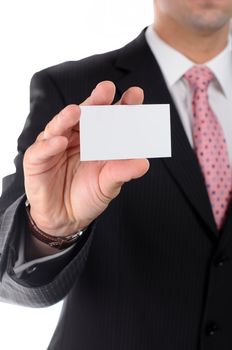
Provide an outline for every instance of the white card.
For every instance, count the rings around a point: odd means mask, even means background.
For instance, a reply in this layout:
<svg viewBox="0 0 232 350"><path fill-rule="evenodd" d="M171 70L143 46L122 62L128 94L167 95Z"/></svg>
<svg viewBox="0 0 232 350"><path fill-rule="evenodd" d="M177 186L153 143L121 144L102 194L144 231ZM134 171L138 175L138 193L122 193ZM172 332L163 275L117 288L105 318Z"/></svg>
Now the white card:
<svg viewBox="0 0 232 350"><path fill-rule="evenodd" d="M81 161L98 160L129 159L142 158L167 157L171 157L170 111L170 106L166 104L159 104L157 105L121 105L99 106L81 106L80 129L80 143Z"/></svg>

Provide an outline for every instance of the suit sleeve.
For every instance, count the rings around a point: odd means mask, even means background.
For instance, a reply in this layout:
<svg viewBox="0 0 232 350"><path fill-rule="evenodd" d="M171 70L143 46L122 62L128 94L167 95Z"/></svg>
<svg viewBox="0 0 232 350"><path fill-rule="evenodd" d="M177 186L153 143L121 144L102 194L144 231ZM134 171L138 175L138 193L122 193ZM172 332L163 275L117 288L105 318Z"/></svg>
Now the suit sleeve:
<svg viewBox="0 0 232 350"><path fill-rule="evenodd" d="M30 234L25 209L25 196L23 172L23 157L26 150L35 140L37 136L44 128L51 118L67 105L61 92L45 70L42 72L35 74L31 82L30 93L30 113L27 119L23 130L18 140L18 153L14 161L16 170L15 173L4 178L2 184L3 191L0 200L0 300L21 305L33 307L43 307L51 305L59 301L65 297L79 277L84 267L86 261L94 230L94 225L90 225L87 231L83 234L73 250L71 254L42 263L33 274L24 273L18 278L14 271L15 262L17 261L20 239L26 234Z"/></svg>

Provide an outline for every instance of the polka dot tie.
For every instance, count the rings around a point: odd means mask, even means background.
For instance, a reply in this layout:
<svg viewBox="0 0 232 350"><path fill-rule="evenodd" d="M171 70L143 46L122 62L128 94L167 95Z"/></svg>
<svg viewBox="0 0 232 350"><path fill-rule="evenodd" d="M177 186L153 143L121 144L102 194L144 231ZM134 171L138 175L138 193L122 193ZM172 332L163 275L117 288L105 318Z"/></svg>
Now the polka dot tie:
<svg viewBox="0 0 232 350"><path fill-rule="evenodd" d="M218 229L220 229L223 223L231 196L232 180L232 174L229 162L227 147L222 128L210 106L208 100L208 87L214 76L210 69L204 66L195 66L188 70L184 76L190 85L193 92L192 102L193 120L192 130L194 146L205 181L214 216Z"/></svg>

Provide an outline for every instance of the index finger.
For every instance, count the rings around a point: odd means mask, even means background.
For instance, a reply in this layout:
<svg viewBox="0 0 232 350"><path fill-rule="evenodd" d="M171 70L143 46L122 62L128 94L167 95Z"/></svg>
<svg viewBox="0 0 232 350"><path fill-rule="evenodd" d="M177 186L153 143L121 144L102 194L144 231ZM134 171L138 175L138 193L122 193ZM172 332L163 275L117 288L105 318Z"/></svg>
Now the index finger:
<svg viewBox="0 0 232 350"><path fill-rule="evenodd" d="M42 136L43 139L48 139L52 137L57 136L66 135L69 130L74 128L77 129L78 124L80 117L80 107L77 105L69 105L57 114L46 126ZM79 105L106 105L111 104L114 98L115 94L115 85L110 81L104 81L99 83L88 98Z"/></svg>
<svg viewBox="0 0 232 350"><path fill-rule="evenodd" d="M69 105L67 106L56 115L46 126L43 133L43 139L49 139L55 136L63 136L79 122L80 114L80 107L77 105L72 104L74 105Z"/></svg>

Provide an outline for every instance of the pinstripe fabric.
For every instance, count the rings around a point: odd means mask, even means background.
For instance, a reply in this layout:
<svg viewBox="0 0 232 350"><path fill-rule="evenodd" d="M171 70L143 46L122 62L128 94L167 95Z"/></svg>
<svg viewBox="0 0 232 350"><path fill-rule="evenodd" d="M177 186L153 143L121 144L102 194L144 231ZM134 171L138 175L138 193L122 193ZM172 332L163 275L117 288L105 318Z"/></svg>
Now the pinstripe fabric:
<svg viewBox="0 0 232 350"><path fill-rule="evenodd" d="M0 301L6 301L30 307L45 307L53 304L59 301L65 297L81 273L87 258L89 247L91 243L93 232L89 237L87 242L76 256L56 277L56 278L49 283L43 286L34 287L25 281L16 278L13 272L12 268L15 260L14 255L14 243L17 232L17 220L15 221L17 214L17 210L23 199L23 205L25 201L24 195L23 198L19 198L13 205L11 205L4 215L1 227L1 247L4 247L1 258L2 262L1 268L4 271L0 285ZM2 268L6 265L5 269Z"/></svg>
<svg viewBox="0 0 232 350"><path fill-rule="evenodd" d="M36 74L31 82L31 111L23 131L18 141L19 153L15 161L17 173L5 179L3 195L0 202L0 212L6 211L1 229L3 254L0 270L3 274L0 290L1 299L36 307L52 304L67 294L59 322L48 350L155 350L228 350L232 348L231 326L232 304L232 207L219 235L212 213L203 178L196 158L185 134L175 107L158 66L145 40L144 33L120 50L49 68ZM145 103L169 103L171 108L172 144L172 159L151 159L149 172L143 177L124 185L120 194L97 220L93 229L84 245L77 250L75 256L53 276L52 280L44 273L34 288L36 280L16 279L11 274L18 237L24 233L26 225L21 204L23 194L22 159L24 151L55 113L68 103L79 103L89 95L95 85L102 80L113 80L117 88L116 101L126 89L133 85L141 86L145 92Z"/></svg>

